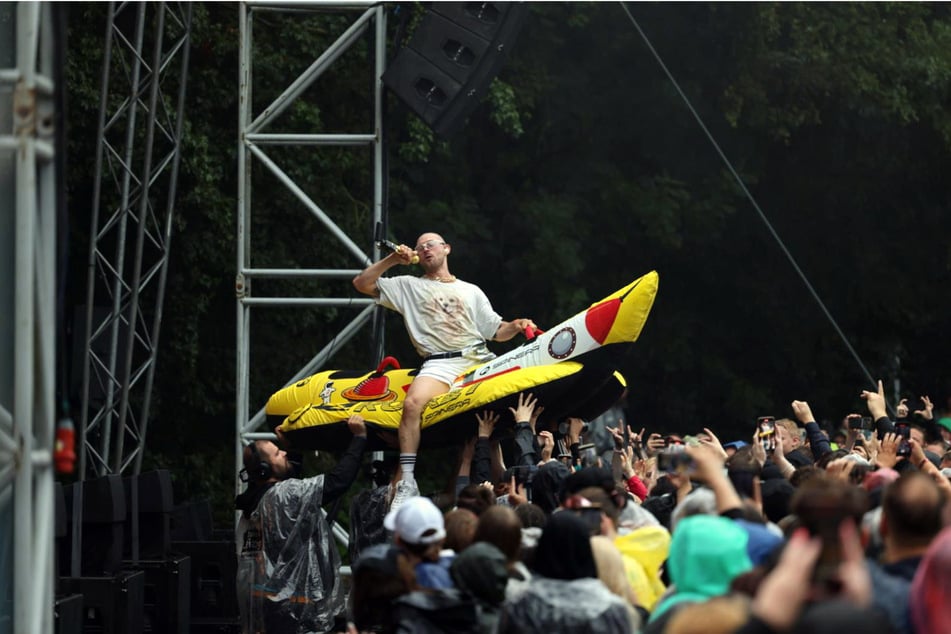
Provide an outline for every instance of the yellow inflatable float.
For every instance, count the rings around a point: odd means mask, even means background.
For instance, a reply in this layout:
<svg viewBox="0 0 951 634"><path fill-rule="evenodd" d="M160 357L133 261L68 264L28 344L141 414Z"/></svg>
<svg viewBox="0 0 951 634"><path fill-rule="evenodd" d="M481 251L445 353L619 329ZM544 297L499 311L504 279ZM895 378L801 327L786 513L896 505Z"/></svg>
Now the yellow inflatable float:
<svg viewBox="0 0 951 634"><path fill-rule="evenodd" d="M538 424L542 430L570 415L588 420L600 415L617 400L627 385L617 369L618 358L638 338L652 306L658 287L658 274L652 271L565 321L499 357L474 367L457 377L448 392L432 399L422 414L422 446L436 446L463 442L477 431L475 414L487 409L505 414L521 392L531 391L545 410ZM273 394L266 405L267 417L281 421L279 427L294 448L340 450L350 441L346 421L354 412L364 417L370 426L396 431L400 421L403 399L417 370L401 368L394 358L387 356L374 372L365 373L334 370L314 374Z"/></svg>

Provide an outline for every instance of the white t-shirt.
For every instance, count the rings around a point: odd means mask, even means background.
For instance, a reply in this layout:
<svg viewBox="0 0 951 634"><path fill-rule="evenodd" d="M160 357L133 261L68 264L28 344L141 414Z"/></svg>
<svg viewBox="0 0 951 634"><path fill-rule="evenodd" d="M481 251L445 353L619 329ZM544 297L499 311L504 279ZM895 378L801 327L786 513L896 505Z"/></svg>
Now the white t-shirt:
<svg viewBox="0 0 951 634"><path fill-rule="evenodd" d="M422 356L443 352L459 351L492 339L502 321L502 317L494 311L487 297L479 287L457 279L452 282L441 282L413 276L399 276L376 280L379 293L378 304L398 312L402 315L411 340L418 353Z"/></svg>

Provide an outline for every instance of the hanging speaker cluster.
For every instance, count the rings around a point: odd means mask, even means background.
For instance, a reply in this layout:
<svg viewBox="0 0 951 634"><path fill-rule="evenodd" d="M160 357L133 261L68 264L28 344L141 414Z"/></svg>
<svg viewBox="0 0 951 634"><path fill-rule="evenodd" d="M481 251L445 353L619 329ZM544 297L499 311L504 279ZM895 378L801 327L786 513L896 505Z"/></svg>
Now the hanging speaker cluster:
<svg viewBox="0 0 951 634"><path fill-rule="evenodd" d="M407 46L401 49L382 77L383 82L440 137L449 138L458 131L486 93L491 82L501 69L517 37L527 11L526 4L519 2L434 2L427 10Z"/></svg>

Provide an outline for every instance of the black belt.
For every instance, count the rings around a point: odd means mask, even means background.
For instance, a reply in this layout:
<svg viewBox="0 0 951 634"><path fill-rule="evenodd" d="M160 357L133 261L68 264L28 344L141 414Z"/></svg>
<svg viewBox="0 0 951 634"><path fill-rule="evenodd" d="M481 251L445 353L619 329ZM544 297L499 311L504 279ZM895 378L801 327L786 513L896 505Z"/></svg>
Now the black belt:
<svg viewBox="0 0 951 634"><path fill-rule="evenodd" d="M424 363L430 360L448 359L453 358L458 358L463 356L463 351L454 351L452 352L447 352L432 354L427 356L423 358L422 363Z"/></svg>

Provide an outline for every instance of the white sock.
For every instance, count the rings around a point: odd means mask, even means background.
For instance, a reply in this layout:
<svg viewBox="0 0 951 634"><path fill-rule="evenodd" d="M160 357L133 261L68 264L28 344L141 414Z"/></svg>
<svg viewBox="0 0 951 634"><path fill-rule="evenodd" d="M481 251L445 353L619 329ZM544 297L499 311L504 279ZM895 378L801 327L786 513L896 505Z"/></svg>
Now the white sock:
<svg viewBox="0 0 951 634"><path fill-rule="evenodd" d="M402 480L409 482L415 482L414 474L414 470L417 453L400 453L399 458L399 462L402 472Z"/></svg>

